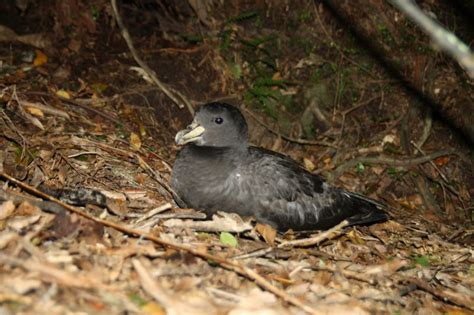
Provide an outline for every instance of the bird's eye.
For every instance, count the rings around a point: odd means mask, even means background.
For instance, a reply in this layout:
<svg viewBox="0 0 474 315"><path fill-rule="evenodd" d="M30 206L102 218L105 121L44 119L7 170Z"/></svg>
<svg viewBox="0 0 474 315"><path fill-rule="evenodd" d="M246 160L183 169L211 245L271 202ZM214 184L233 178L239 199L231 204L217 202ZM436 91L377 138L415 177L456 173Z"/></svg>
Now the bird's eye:
<svg viewBox="0 0 474 315"><path fill-rule="evenodd" d="M223 118L219 117L218 117L214 119L214 122L218 124L222 124L223 122Z"/></svg>

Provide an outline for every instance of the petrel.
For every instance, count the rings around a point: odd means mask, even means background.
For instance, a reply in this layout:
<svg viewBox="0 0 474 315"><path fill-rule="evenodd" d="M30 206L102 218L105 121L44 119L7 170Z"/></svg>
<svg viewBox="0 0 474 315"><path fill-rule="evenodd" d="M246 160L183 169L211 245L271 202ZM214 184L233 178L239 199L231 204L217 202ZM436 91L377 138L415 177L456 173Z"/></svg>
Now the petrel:
<svg viewBox="0 0 474 315"><path fill-rule="evenodd" d="M233 212L243 216L254 216L257 222L268 224L280 231L293 230L322 230L331 228L346 218L350 225L369 224L387 220L388 216L383 210L384 204L362 195L329 185L322 177L309 172L289 157L263 148L253 146L248 143L248 128L244 117L237 107L224 103L216 102L203 105L196 111L193 121L187 128L177 133L175 139L176 143L184 146L178 154L172 171L171 186L176 194L175 199L180 207L188 207L203 211L210 216L218 211Z"/></svg>

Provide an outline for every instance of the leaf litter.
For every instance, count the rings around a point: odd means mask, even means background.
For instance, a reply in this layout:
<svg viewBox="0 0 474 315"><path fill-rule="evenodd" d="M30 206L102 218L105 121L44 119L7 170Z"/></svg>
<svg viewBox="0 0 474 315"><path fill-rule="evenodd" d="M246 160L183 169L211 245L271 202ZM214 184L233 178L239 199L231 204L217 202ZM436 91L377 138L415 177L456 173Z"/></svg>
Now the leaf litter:
<svg viewBox="0 0 474 315"><path fill-rule="evenodd" d="M367 314L373 311L394 312L402 311L471 312L474 304L472 290L472 249L452 242L425 227L424 222L399 223L393 220L368 227L347 228L323 239L316 248L291 243L305 238L293 234L277 235L271 227L257 224L256 228L234 215L215 216L211 221L201 221L204 217L187 214L188 219L175 206L169 195L157 193L159 185L133 156L132 150L145 157L144 149L110 137L96 146L97 140L80 141L75 134L68 142L54 135L39 138L32 135L28 138L44 151L50 150L53 143L57 152L42 153L48 160L37 157L29 172L38 168L51 179L57 178L54 173L63 168L67 174L55 185L62 186L61 182L79 184L111 192L108 199L121 204L120 210L89 205L84 210L102 219L112 221L127 227L143 229L163 239L183 244L228 260L244 255L238 262L265 278L274 286L297 298L317 314L332 312L358 314ZM8 198L10 192L22 196L14 184L4 181L2 190L6 193L0 206L0 265L0 300L4 307L42 313L66 313L78 309L96 313L121 312L125 311L158 314L162 313L243 314L254 312L261 314L301 313L301 309L277 298L248 279L238 275L221 264L196 258L190 253L160 246L85 219L64 209L54 215L41 203L35 205ZM162 160L146 160L166 178L170 172ZM83 161L76 161L78 152L97 152ZM113 150L105 151L102 144L114 146ZM5 159L15 158L11 149ZM55 121L57 129L65 121ZM121 173L112 170L120 164ZM451 227L445 226L445 230L453 232ZM137 303L135 295L144 303Z"/></svg>
<svg viewBox="0 0 474 315"><path fill-rule="evenodd" d="M167 185L170 174L172 158L177 149L172 143L173 135L187 119L171 121L168 125L156 123L148 107L135 108L123 95L106 97L95 86L108 87L105 83L89 83L83 77L78 92L52 88L43 95L28 94L31 77L18 73L15 86L0 76L2 110L0 118L0 172L21 180L30 187L74 188L83 187L99 190L108 197L105 205L88 204L74 212L58 203L39 196L2 175L0 201L0 313L66 314L80 312L99 314L137 313L154 314L329 314L415 313L472 314L474 310L474 252L469 240L473 233L472 229L447 223L433 208L422 214L416 211L424 204L424 197L412 190L398 198L393 192L386 198L392 207L393 220L367 227L339 227L327 233L293 233L277 234L274 229L231 214L218 214L209 219L192 209L177 209ZM346 187L355 191L367 186L376 195L394 185L405 171L401 160L393 167L371 160L351 161L354 167L346 168L338 159L349 160L353 152L343 152L338 156L321 154L315 160L309 151L295 153L308 169L335 170L341 176L335 176ZM443 155L433 159L434 164L448 174L450 182L442 185L445 209L459 209L457 204L470 201L470 187L464 187L459 179L457 159ZM388 144L398 146L399 136L391 133L381 136L381 144L372 143L371 152L381 153ZM416 175L438 180L439 169L424 164ZM50 59L41 51L32 62L45 68ZM262 140L280 148L282 141L266 136ZM403 182L397 189L412 187L413 182ZM129 70L124 64L118 72L125 73ZM166 109L161 114L173 117L172 113ZM14 40L20 40L17 35L8 31ZM304 69L306 61L297 64ZM42 76L46 68L35 75ZM82 212L99 220L92 220Z"/></svg>

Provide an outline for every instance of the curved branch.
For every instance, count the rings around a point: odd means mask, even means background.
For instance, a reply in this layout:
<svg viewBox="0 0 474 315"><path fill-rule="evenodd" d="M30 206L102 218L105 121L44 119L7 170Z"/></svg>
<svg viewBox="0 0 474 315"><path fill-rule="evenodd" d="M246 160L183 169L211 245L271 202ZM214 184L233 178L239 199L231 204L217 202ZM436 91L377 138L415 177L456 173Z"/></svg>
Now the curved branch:
<svg viewBox="0 0 474 315"><path fill-rule="evenodd" d="M332 180L339 177L340 175L348 169L354 167L359 163L368 164L383 164L393 166L408 167L428 162L439 157L449 155L457 154L456 150L452 149L447 149L449 150L444 150L425 155L420 157L404 159L398 159L387 157L361 157L355 158L344 163L336 168L328 177Z"/></svg>
<svg viewBox="0 0 474 315"><path fill-rule="evenodd" d="M444 28L438 23L429 17L416 5L415 1L409 0L390 0L391 3L406 15L426 33L427 33L436 44L458 62L466 71L471 78L474 78L474 54L470 51L469 47L465 44L452 33Z"/></svg>
<svg viewBox="0 0 474 315"><path fill-rule="evenodd" d="M111 0L111 3L113 10L114 15L123 37L126 42L129 49L133 57L138 64L146 73L155 84L174 102L181 108L183 107L176 95L184 102L191 115L194 115L194 110L190 102L184 95L179 92L168 87L158 79L155 72L139 57L137 52L132 41L129 33L125 26L119 13L117 7L116 0Z"/></svg>

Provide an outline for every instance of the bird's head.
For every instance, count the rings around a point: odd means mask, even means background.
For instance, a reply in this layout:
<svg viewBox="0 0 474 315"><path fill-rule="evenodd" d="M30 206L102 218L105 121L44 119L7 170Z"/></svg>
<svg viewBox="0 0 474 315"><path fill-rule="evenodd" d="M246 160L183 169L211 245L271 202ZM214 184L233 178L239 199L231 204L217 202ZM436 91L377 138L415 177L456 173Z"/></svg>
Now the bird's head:
<svg viewBox="0 0 474 315"><path fill-rule="evenodd" d="M186 129L179 131L176 135L175 140L178 145L183 145L188 143L192 143L199 146L222 147L243 147L247 145L248 131L247 125L245 120L239 109L229 104L216 102L203 105L196 112L192 123Z"/></svg>

